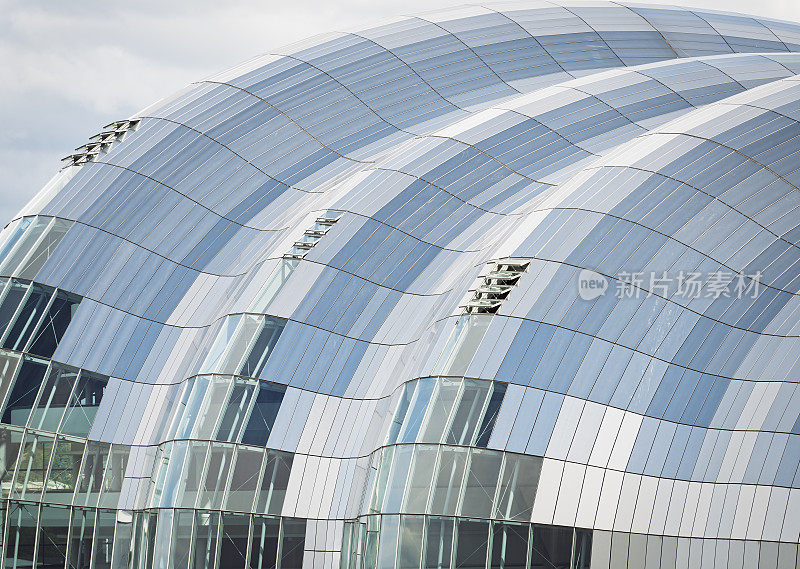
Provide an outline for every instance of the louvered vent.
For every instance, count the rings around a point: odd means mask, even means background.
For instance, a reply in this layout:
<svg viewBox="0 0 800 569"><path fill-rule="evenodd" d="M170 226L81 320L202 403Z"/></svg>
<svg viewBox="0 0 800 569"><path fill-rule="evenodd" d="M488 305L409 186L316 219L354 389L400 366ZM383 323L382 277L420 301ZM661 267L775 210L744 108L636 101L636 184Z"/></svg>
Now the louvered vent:
<svg viewBox="0 0 800 569"><path fill-rule="evenodd" d="M322 215L316 218L313 226L305 231L300 240L295 241L290 251L284 254L282 258L289 259L302 259L327 233L333 225L337 223L343 212L328 210Z"/></svg>
<svg viewBox="0 0 800 569"><path fill-rule="evenodd" d="M64 167L81 165L91 161L96 161L99 155L108 152L112 144L122 139L127 132L131 130L135 130L140 123L140 119L128 119L110 123L104 127L105 130L91 137L89 142L75 149L76 152L61 159L66 163Z"/></svg>
<svg viewBox="0 0 800 569"><path fill-rule="evenodd" d="M497 312L501 305L508 297L510 293L530 264L530 259L508 258L489 261L491 268L488 272L477 279L476 286L470 290L470 294L466 303L460 306L464 313L471 314L493 314Z"/></svg>

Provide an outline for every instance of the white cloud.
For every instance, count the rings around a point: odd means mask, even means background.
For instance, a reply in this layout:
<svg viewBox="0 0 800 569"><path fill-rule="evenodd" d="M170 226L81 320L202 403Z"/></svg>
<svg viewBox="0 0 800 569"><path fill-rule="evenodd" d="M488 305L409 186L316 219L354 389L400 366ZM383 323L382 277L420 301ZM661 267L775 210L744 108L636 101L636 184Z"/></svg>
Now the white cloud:
<svg viewBox="0 0 800 569"><path fill-rule="evenodd" d="M0 93L0 184L0 217L7 220L44 184L58 167L58 160L106 123L131 114L188 83L272 49L320 33L369 25L377 20L403 14L411 14L456 4L448 0L310 0L290 2L239 0L220 2L208 0L148 0L132 3L99 1L34 3L15 0L0 0ZM793 0L768 0L757 5L761 16L800 20L800 4ZM751 0L695 0L697 7L750 11L755 8Z"/></svg>

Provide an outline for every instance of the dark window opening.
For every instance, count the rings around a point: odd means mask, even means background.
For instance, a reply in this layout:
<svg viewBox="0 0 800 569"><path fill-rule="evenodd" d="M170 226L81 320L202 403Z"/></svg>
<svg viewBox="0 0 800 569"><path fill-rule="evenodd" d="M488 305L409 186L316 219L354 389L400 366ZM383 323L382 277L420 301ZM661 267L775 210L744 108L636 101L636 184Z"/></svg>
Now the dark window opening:
<svg viewBox="0 0 800 569"><path fill-rule="evenodd" d="M47 312L38 330L28 351L34 354L44 357L52 357L67 328L75 314L82 298L62 291L58 291L55 299Z"/></svg>
<svg viewBox="0 0 800 569"><path fill-rule="evenodd" d="M21 366L8 399L2 418L2 423L25 426L36 399L37 394L43 382L47 368L46 362L25 357Z"/></svg>
<svg viewBox="0 0 800 569"><path fill-rule="evenodd" d="M244 430L241 442L245 444L259 446L266 446L285 392L285 386L260 382L259 389L250 417Z"/></svg>
<svg viewBox="0 0 800 569"><path fill-rule="evenodd" d="M258 377L263 370L286 324L286 320L267 316L260 332L238 374L250 377Z"/></svg>
<svg viewBox="0 0 800 569"><path fill-rule="evenodd" d="M491 397L484 414L482 423L478 431L476 442L476 446L485 448L488 444L490 438L501 406L503 401L507 386L504 382L494 382Z"/></svg>
<svg viewBox="0 0 800 569"><path fill-rule="evenodd" d="M305 540L305 534L306 520L297 518L284 518L282 524L283 535L281 553L281 561L280 565L281 569L302 569Z"/></svg>
<svg viewBox="0 0 800 569"><path fill-rule="evenodd" d="M573 528L567 527L534 525L533 536L531 569L570 569L573 535Z"/></svg>
<svg viewBox="0 0 800 569"><path fill-rule="evenodd" d="M456 555L456 569L484 569L486 565L488 538L488 523L475 521L462 521L458 522L458 533Z"/></svg>
<svg viewBox="0 0 800 569"><path fill-rule="evenodd" d="M33 283L28 296L17 316L14 323L6 336L3 347L19 351L23 351L42 317L50 302L54 289Z"/></svg>
<svg viewBox="0 0 800 569"><path fill-rule="evenodd" d="M508 524L495 522L493 529L491 564L491 569L525 569L527 560L529 524Z"/></svg>

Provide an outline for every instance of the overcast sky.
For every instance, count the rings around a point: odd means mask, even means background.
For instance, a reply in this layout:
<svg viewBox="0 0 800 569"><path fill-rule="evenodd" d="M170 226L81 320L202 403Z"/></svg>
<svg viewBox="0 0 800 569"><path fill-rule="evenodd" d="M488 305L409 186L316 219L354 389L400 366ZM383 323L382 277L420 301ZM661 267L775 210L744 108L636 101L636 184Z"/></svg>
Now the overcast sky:
<svg viewBox="0 0 800 569"><path fill-rule="evenodd" d="M59 160L110 121L126 117L188 83L272 49L319 33L351 29L400 14L409 14L466 3L458 0L224 0L176 0L49 2L0 0L0 189L0 226L6 223L59 168ZM691 0L688 5L753 13L756 5L761 16L800 20L800 2L795 0Z"/></svg>

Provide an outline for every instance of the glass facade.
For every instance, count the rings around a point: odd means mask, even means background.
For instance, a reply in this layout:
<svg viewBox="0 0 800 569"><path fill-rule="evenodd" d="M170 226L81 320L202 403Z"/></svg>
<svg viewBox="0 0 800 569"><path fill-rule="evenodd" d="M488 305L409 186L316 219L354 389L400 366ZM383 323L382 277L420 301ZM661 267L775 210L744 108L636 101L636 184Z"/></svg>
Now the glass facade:
<svg viewBox="0 0 800 569"><path fill-rule="evenodd" d="M63 168L0 233L0 554L4 568L114 569L790 569L800 567L800 143L800 25L727 13L589 0L542 3L527 0L439 11L287 46L191 85L129 118L112 123L65 159Z"/></svg>

